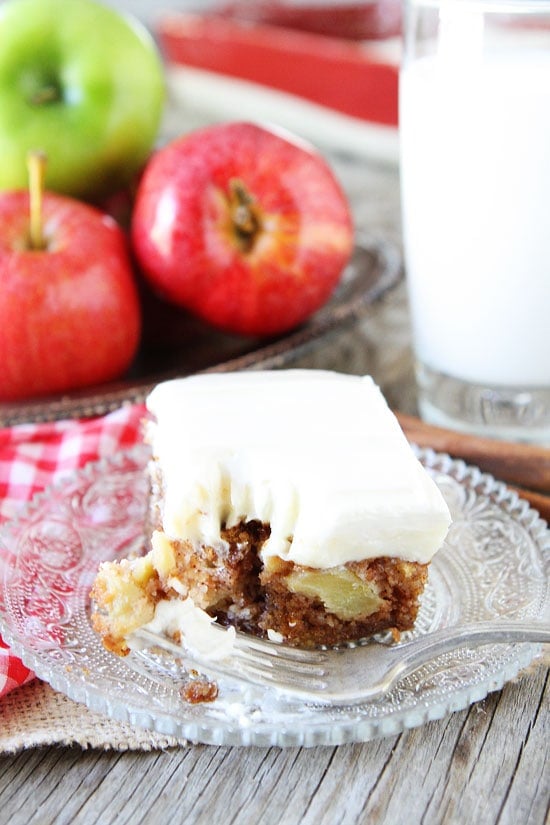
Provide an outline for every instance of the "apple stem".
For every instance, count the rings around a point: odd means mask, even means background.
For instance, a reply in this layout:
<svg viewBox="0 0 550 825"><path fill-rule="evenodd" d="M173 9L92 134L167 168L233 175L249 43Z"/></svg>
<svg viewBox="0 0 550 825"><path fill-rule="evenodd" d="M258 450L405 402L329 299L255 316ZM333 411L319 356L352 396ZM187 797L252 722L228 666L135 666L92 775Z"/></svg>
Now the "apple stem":
<svg viewBox="0 0 550 825"><path fill-rule="evenodd" d="M50 84L39 90L38 90L30 100L30 104L38 106L58 101L60 97L59 89L54 85Z"/></svg>
<svg viewBox="0 0 550 825"><path fill-rule="evenodd" d="M230 180L229 185L230 192L229 199L229 203L231 211L231 216L239 243L244 252L248 252L252 249L255 237L260 227L260 223L254 203L254 198L251 196L242 180L235 178Z"/></svg>
<svg viewBox="0 0 550 825"><path fill-rule="evenodd" d="M27 166L29 175L30 245L31 249L36 250L43 250L46 246L46 242L43 231L43 203L44 185L47 161L46 155L43 152L34 150L28 153L27 160Z"/></svg>

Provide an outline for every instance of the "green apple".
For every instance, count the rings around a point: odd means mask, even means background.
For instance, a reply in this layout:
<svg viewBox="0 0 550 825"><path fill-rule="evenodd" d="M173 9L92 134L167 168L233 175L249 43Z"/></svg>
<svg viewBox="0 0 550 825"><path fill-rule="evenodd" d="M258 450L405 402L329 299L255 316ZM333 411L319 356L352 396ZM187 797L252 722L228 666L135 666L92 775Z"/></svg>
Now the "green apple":
<svg viewBox="0 0 550 825"><path fill-rule="evenodd" d="M26 158L28 150L42 150L48 156L47 189L89 199L104 195L128 184L144 164L156 139L164 103L165 86L162 60L153 38L138 21L93 0L9 0L0 6L0 190L23 189L27 184Z"/></svg>

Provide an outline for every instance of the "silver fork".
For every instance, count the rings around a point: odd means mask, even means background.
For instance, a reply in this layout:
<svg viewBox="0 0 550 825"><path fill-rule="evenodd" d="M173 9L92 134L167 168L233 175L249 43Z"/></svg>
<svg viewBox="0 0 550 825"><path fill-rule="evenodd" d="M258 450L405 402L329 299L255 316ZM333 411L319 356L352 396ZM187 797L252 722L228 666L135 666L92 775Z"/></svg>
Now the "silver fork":
<svg viewBox="0 0 550 825"><path fill-rule="evenodd" d="M550 643L550 627L548 623L532 621L503 621L499 620L444 628L403 643L388 644L374 641L351 647L306 650L259 639L238 632L231 655L218 661L190 653L185 648L160 635L141 628L133 636L149 647L156 647L197 664L205 675L215 678L228 677L259 685L272 687L288 695L311 701L351 704L374 700L384 695L402 678L441 655L459 648L498 643ZM224 629L211 626L221 633L226 633Z"/></svg>

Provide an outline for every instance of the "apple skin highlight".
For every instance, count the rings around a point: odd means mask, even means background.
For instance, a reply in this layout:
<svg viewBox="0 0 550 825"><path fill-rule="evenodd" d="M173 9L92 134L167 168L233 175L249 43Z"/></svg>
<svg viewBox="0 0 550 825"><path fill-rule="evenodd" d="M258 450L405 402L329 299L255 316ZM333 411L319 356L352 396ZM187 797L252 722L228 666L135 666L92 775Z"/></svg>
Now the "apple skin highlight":
<svg viewBox="0 0 550 825"><path fill-rule="evenodd" d="M140 307L125 236L114 220L89 206L59 195L44 193L43 218L44 249L31 249L29 239L29 195L24 191L0 194L0 360L0 401L12 401L58 393L109 381L118 377L127 369L137 350L141 329Z"/></svg>
<svg viewBox="0 0 550 825"><path fill-rule="evenodd" d="M132 244L141 269L155 290L168 300L190 310L214 326L232 333L253 336L273 336L298 326L327 301L334 290L351 255L353 244L353 224L348 202L326 161L312 147L289 136L251 123L236 122L207 127L179 138L160 150L150 160L139 185L132 220Z"/></svg>

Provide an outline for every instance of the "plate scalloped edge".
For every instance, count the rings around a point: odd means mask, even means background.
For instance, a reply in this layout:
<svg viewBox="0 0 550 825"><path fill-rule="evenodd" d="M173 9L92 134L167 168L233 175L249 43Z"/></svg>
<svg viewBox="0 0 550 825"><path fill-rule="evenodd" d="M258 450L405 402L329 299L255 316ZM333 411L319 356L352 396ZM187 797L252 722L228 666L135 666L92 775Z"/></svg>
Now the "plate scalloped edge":
<svg viewBox="0 0 550 825"><path fill-rule="evenodd" d="M4 638L18 656L42 678L69 697L113 718L187 740L209 744L300 746L329 745L361 741L394 734L462 709L501 687L531 663L539 647L523 644L506 648L514 654L504 658L489 677L453 688L445 700L418 702L412 707L399 708L399 694L394 706L385 712L364 715L346 708L328 709L313 705L302 711L269 698L267 714L273 716L272 724L262 716L261 723L255 726L253 719L237 714L243 707L231 702L218 713L213 706L183 708L177 713L147 708L142 704L122 701L106 694L105 688L89 683L61 662L47 663L10 624L5 615L5 596L0 593L0 626ZM512 525L528 532L540 554L535 563L542 564L542 572L547 571L550 563L550 532L545 523L529 505L501 482L462 461L428 450L417 450L417 454L443 486L448 478L456 482L459 497L463 489L473 508L480 507L483 518L495 519L494 515L484 513L483 506L488 502L510 515ZM148 453L146 448L140 446L130 451L91 464L36 496L13 521L3 527L0 536L6 548L10 538L25 530L33 516L48 508L52 500L63 499L65 491L73 484L101 481L105 474L111 472L115 476L140 472ZM546 616L548 610L548 578L547 573L539 602ZM253 695L251 701L256 709L252 714L261 715L257 706L267 697ZM3 582L8 575L8 565L4 558ZM135 670L128 670L129 679L137 677ZM458 664L468 669L468 659ZM418 684L413 684L412 690L418 690Z"/></svg>

